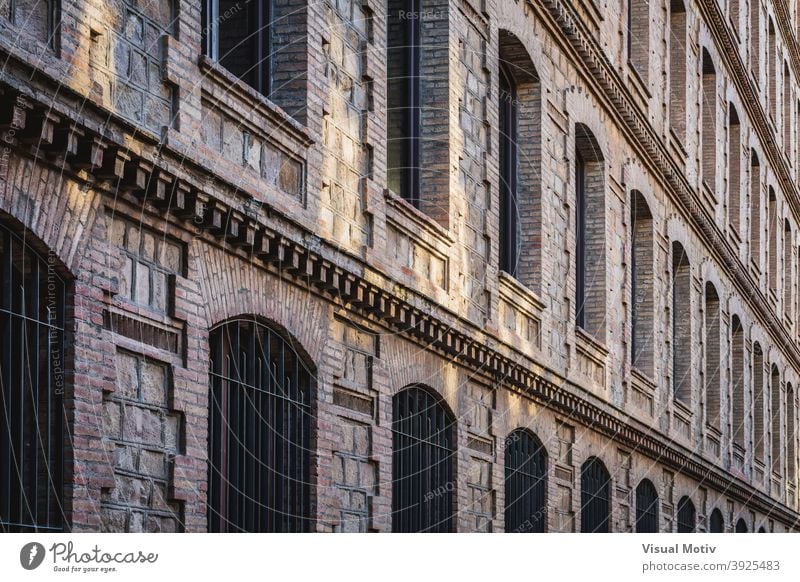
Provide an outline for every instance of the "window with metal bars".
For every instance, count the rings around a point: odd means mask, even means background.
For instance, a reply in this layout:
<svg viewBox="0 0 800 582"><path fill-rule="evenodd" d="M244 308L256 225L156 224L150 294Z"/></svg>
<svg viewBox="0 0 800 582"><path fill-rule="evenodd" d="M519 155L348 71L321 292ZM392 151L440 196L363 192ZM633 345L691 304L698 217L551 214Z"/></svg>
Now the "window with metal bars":
<svg viewBox="0 0 800 582"><path fill-rule="evenodd" d="M610 476L603 462L596 457L592 457L583 464L581 472L581 533L610 533Z"/></svg>
<svg viewBox="0 0 800 582"><path fill-rule="evenodd" d="M678 507L678 533L690 533L695 531L696 525L696 515L695 508L692 501L688 497L684 496L679 500Z"/></svg>
<svg viewBox="0 0 800 582"><path fill-rule="evenodd" d="M721 511L716 507L712 512L710 518L709 527L710 533L723 533L725 526L724 522L724 518Z"/></svg>
<svg viewBox="0 0 800 582"><path fill-rule="evenodd" d="M271 35L272 0L203 0L203 40L204 54L218 62L237 77L264 95L269 95L270 91L272 46Z"/></svg>
<svg viewBox="0 0 800 582"><path fill-rule="evenodd" d="M393 399L393 445L392 528L394 532L453 532L456 483L454 473L455 431L455 419L440 397L422 386L412 386L396 394Z"/></svg>
<svg viewBox="0 0 800 582"><path fill-rule="evenodd" d="M546 494L547 454L540 440L528 430L519 429L512 432L506 440L505 461L505 532L522 533L541 533L545 532L546 516Z"/></svg>
<svg viewBox="0 0 800 582"><path fill-rule="evenodd" d="M289 340L272 328L254 320L238 319L215 327L210 334L211 364L210 374L209 469L209 532L307 532L312 522L310 471L312 459L312 402L314 375Z"/></svg>
<svg viewBox="0 0 800 582"><path fill-rule="evenodd" d="M657 533L659 530L659 501L656 489L652 482L648 479L643 479L636 488L636 521L635 528L637 533Z"/></svg>
<svg viewBox="0 0 800 582"><path fill-rule="evenodd" d="M55 270L55 262L39 255L22 239L0 224L0 351L0 532L58 531L64 527L62 498L65 410L63 402L64 382L64 333L65 283Z"/></svg>

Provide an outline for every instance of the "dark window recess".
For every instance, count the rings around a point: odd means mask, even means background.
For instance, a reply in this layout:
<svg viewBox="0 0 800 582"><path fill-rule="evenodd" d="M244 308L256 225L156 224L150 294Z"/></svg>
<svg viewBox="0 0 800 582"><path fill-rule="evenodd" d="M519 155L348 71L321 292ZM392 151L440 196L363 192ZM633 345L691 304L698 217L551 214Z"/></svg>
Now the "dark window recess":
<svg viewBox="0 0 800 582"><path fill-rule="evenodd" d="M712 512L710 519L710 533L723 533L725 528L724 519L722 513L719 509L715 508Z"/></svg>
<svg viewBox="0 0 800 582"><path fill-rule="evenodd" d="M657 533L659 530L659 501L656 489L652 482L648 478L641 481L636 490L636 518L635 531L638 533Z"/></svg>
<svg viewBox="0 0 800 582"><path fill-rule="evenodd" d="M290 343L274 330L251 320L239 320L226 323L212 330L210 336L211 355L209 445L209 532L305 532L311 530L310 465L312 458L311 428L313 419L311 408L313 376Z"/></svg>
<svg viewBox="0 0 800 582"><path fill-rule="evenodd" d="M518 233L517 206L518 163L517 140L518 131L517 88L514 80L505 67L501 64L500 69L499 121L500 207L500 269L513 276L517 276L519 238Z"/></svg>
<svg viewBox="0 0 800 582"><path fill-rule="evenodd" d="M545 532L546 514L546 486L547 458L545 449L537 437L526 430L513 431L506 440L505 463L505 532L524 533L541 533Z"/></svg>
<svg viewBox="0 0 800 582"><path fill-rule="evenodd" d="M53 265L33 251L25 242L0 224L0 371L0 532L58 531L63 528L62 486L63 480L63 432L65 412L63 403L64 379L64 324L65 284L53 269Z"/></svg>
<svg viewBox="0 0 800 582"><path fill-rule="evenodd" d="M735 528L735 533L748 533L748 528L746 523L744 519L740 518L737 522Z"/></svg>
<svg viewBox="0 0 800 582"><path fill-rule="evenodd" d="M687 496L680 499L678 506L678 533L690 533L695 531L696 525L696 519L695 508L691 500Z"/></svg>
<svg viewBox="0 0 800 582"><path fill-rule="evenodd" d="M420 95L421 83L420 38L422 18L407 16L420 14L420 0L405 2L390 0L388 5L387 88L388 109L387 116L388 183L390 189L418 208L420 204L420 180L421 126Z"/></svg>
<svg viewBox="0 0 800 582"><path fill-rule="evenodd" d="M394 532L454 532L453 512L455 500L456 483L454 479L454 440L455 420L439 397L420 387L413 386L393 396L393 441L392 528Z"/></svg>
<svg viewBox="0 0 800 582"><path fill-rule="evenodd" d="M576 151L576 254L576 325L582 328L586 327L585 307L586 295L586 178L585 162L580 152Z"/></svg>
<svg viewBox="0 0 800 582"><path fill-rule="evenodd" d="M591 458L584 463L581 472L581 533L610 533L610 476L603 463L598 458Z"/></svg>
<svg viewBox="0 0 800 582"><path fill-rule="evenodd" d="M272 45L271 38L271 19L272 9L271 0L203 0L203 45L205 54L218 62L233 74L264 95L269 95L271 89L270 82Z"/></svg>

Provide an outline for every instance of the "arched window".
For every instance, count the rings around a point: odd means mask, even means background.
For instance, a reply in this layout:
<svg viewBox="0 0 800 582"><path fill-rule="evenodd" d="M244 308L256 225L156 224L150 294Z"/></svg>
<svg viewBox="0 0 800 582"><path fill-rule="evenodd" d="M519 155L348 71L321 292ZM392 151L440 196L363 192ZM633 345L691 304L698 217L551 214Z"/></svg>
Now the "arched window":
<svg viewBox="0 0 800 582"><path fill-rule="evenodd" d="M721 359L720 348L721 344L720 333L720 304L719 297L715 288L711 282L707 282L705 289L705 310L704 314L705 332L705 362L704 371L706 406L706 423L717 431L721 431L721 392L720 387L721 375L720 371Z"/></svg>
<svg viewBox="0 0 800 582"><path fill-rule="evenodd" d="M647 479L643 479L636 488L636 518L635 531L638 533L657 533L659 530L659 501L657 492L655 487L651 481Z"/></svg>
<svg viewBox="0 0 800 582"><path fill-rule="evenodd" d="M792 275L793 269L793 256L792 231L790 223L788 219L784 219L784 229L783 252L784 259L783 264L784 269L783 286L783 306L784 312L787 317L792 318L793 312L793 279Z"/></svg>
<svg viewBox="0 0 800 582"><path fill-rule="evenodd" d="M764 359L763 352L760 345L756 342L753 347L753 371L752 369L754 403L753 408L753 426L754 454L756 459L763 463L764 459L765 423L764 424L765 412L764 379Z"/></svg>
<svg viewBox="0 0 800 582"><path fill-rule="evenodd" d="M709 525L709 529L710 533L724 533L725 525L724 520L722 513L717 507L712 512L710 518Z"/></svg>
<svg viewBox="0 0 800 582"><path fill-rule="evenodd" d="M454 532L453 512L455 501L454 462L455 440L455 419L440 396L420 386L412 386L396 394L393 399L393 418L392 422L393 440L392 528L394 532Z"/></svg>
<svg viewBox="0 0 800 582"><path fill-rule="evenodd" d="M605 236L607 230L605 220L605 183L603 154L595 137L587 127L578 123L575 128L576 240L576 325L584 330L601 342L605 340L606 294L605 286L606 274Z"/></svg>
<svg viewBox="0 0 800 582"><path fill-rule="evenodd" d="M690 498L685 496L679 500L678 507L678 515L677 519L678 533L690 533L695 531L696 527L696 514L694 505Z"/></svg>
<svg viewBox="0 0 800 582"><path fill-rule="evenodd" d="M672 247L672 348L673 396L687 405L691 403L691 344L692 340L691 295L691 283L690 264L684 248L679 242L673 242Z"/></svg>
<svg viewBox="0 0 800 582"><path fill-rule="evenodd" d="M631 361L634 367L652 377L654 360L654 281L654 232L652 215L644 198L639 191L633 190L631 194L631 273L631 308L632 322L631 345Z"/></svg>
<svg viewBox="0 0 800 582"><path fill-rule="evenodd" d="M628 58L630 63L644 82L648 84L649 76L649 55L650 51L649 44L650 22L650 0L628 0L628 12L627 16L628 32Z"/></svg>
<svg viewBox="0 0 800 582"><path fill-rule="evenodd" d="M770 398L771 414L769 428L771 439L771 456L772 472L776 475L782 474L783 468L781 450L781 386L780 373L777 366L773 364L771 369L770 390Z"/></svg>
<svg viewBox="0 0 800 582"><path fill-rule="evenodd" d="M717 124L716 104L717 100L717 82L714 64L708 51L704 48L702 52L702 85L701 108L701 138L700 151L702 179L712 192L716 195L717 144L716 146Z"/></svg>
<svg viewBox="0 0 800 582"><path fill-rule="evenodd" d="M209 464L209 532L308 532L312 521L311 506L310 467L313 458L312 427L314 420L312 405L314 374L304 362L293 343L274 329L255 320L242 318L226 322L211 330L209 339L211 356L209 405L210 411L208 452Z"/></svg>
<svg viewBox="0 0 800 582"><path fill-rule="evenodd" d="M610 533L610 476L603 462L596 457L592 457L583 464L581 472L581 533Z"/></svg>
<svg viewBox="0 0 800 582"><path fill-rule="evenodd" d="M737 520L735 528L735 533L746 533L748 532L748 528L746 523L744 519L741 518Z"/></svg>
<svg viewBox="0 0 800 582"><path fill-rule="evenodd" d="M777 210L777 199L773 188L769 185L768 192L768 222L767 226L768 230L768 282L769 288L777 297L778 271L778 240L779 226Z"/></svg>
<svg viewBox="0 0 800 582"><path fill-rule="evenodd" d="M797 480L797 441L796 412L795 393L791 384L787 384L786 397L787 401L786 410L787 466L787 480L790 486L795 485Z"/></svg>
<svg viewBox="0 0 800 582"><path fill-rule="evenodd" d="M765 530L764 526L760 526L757 533L766 533L766 528Z"/></svg>
<svg viewBox="0 0 800 582"><path fill-rule="evenodd" d="M499 32L499 72L500 84L498 108L499 112L500 269L515 277L531 289L538 290L541 276L540 272L542 245L541 205L540 186L541 163L540 146L541 108L540 85L536 71L525 48L516 36L502 29Z"/></svg>
<svg viewBox="0 0 800 582"><path fill-rule="evenodd" d="M783 105L782 120L784 152L791 164L792 144L792 132L791 113L792 109L791 92L791 77L788 63L784 61L782 84L783 90Z"/></svg>
<svg viewBox="0 0 800 582"><path fill-rule="evenodd" d="M677 138L684 144L686 139L686 76L687 62L686 58L687 44L687 16L682 0L670 0L669 31L667 36L669 44L669 78L670 86L669 115L670 127Z"/></svg>
<svg viewBox="0 0 800 582"><path fill-rule="evenodd" d="M767 67L768 105L768 111L773 120L776 120L776 85L778 73L778 66L776 36L775 30L771 17L768 22L768 50L766 63Z"/></svg>
<svg viewBox="0 0 800 582"><path fill-rule="evenodd" d="M745 369L746 365L744 339L744 333L739 316L733 315L731 325L731 345L732 399L732 431L734 443L742 454L746 445L745 432L745 413L746 409L745 398Z"/></svg>
<svg viewBox="0 0 800 582"><path fill-rule="evenodd" d="M26 238L18 237L0 221L0 348L0 532L58 531L64 526L62 500L64 428L64 353L65 283L54 267L53 262L39 256Z"/></svg>
<svg viewBox="0 0 800 582"><path fill-rule="evenodd" d="M741 236L741 160L742 156L741 145L741 126L737 112L733 104L729 104L728 162L728 208L729 224L738 237Z"/></svg>
<svg viewBox="0 0 800 582"><path fill-rule="evenodd" d="M751 149L750 180L750 259L752 265L761 271L761 233L762 229L761 218L761 176L759 159L755 151Z"/></svg>
<svg viewBox="0 0 800 582"><path fill-rule="evenodd" d="M545 532L546 516L546 490L547 458L546 451L537 437L525 429L519 429L512 432L506 440L505 461L505 532L524 533L541 533Z"/></svg>

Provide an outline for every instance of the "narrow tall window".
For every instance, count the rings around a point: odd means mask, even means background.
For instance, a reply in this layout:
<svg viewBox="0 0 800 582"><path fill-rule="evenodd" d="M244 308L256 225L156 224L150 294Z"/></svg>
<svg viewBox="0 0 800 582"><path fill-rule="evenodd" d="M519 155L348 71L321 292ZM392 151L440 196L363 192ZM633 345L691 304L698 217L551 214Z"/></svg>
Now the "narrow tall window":
<svg viewBox="0 0 800 582"><path fill-rule="evenodd" d="M688 497L684 497L679 500L678 507L678 514L677 519L678 533L690 533L695 532L696 526L696 512L693 502Z"/></svg>
<svg viewBox="0 0 800 582"><path fill-rule="evenodd" d="M740 4L739 0L729 0L729 5L730 11L729 15L730 19L733 29L737 36L739 35L740 25Z"/></svg>
<svg viewBox="0 0 800 582"><path fill-rule="evenodd" d="M777 296L778 270L778 256L779 252L778 247L778 239L779 227L777 207L777 198L771 185L768 190L768 215L767 219L768 237L768 281L769 289Z"/></svg>
<svg viewBox="0 0 800 582"><path fill-rule="evenodd" d="M729 109L728 158L728 204L729 224L738 237L741 237L741 224L740 220L741 210L741 128L739 118L736 110L731 103Z"/></svg>
<svg viewBox="0 0 800 582"><path fill-rule="evenodd" d="M387 90L388 110L387 128L388 136L388 183L390 189L416 207L420 208L421 111L420 107L421 75L421 17L407 17L408 14L419 15L422 7L422 0L411 0L407 2L391 0L388 7Z"/></svg>
<svg viewBox="0 0 800 582"><path fill-rule="evenodd" d="M764 418L765 420L764 371L764 357L760 344L754 342L753 353L753 368L752 372L753 384L753 429L754 451L755 459L759 461L763 464L764 460L765 428Z"/></svg>
<svg viewBox="0 0 800 582"><path fill-rule="evenodd" d="M786 396L787 400L786 411L787 465L787 481L790 486L796 485L797 479L797 441L798 437L797 432L797 422L796 418L797 410L795 399L795 393L791 384L787 384Z"/></svg>
<svg viewBox="0 0 800 582"><path fill-rule="evenodd" d="M750 257L751 264L760 271L761 269L761 234L762 230L761 217L761 175L759 158L753 149L751 151L750 178Z"/></svg>
<svg viewBox="0 0 800 582"><path fill-rule="evenodd" d="M760 7L760 0L750 0L749 4L750 8L750 40L749 44L750 48L750 68L758 85L760 85L760 66L761 44L761 30Z"/></svg>
<svg viewBox="0 0 800 582"><path fill-rule="evenodd" d="M453 514L455 499L453 483L455 453L455 419L440 397L427 389L419 386L411 386L394 395L392 425L393 441L392 464L393 475L392 490L392 528L394 532L454 532Z"/></svg>
<svg viewBox="0 0 800 582"><path fill-rule="evenodd" d="M659 529L659 501L657 492L655 487L651 481L647 479L643 479L636 488L636 518L635 529L636 533L658 533Z"/></svg>
<svg viewBox="0 0 800 582"><path fill-rule="evenodd" d="M772 119L776 121L776 98L776 87L778 71L776 36L774 26L770 18L768 26L768 48L766 65L767 67L768 105L768 110Z"/></svg>
<svg viewBox="0 0 800 582"><path fill-rule="evenodd" d="M710 533L723 533L725 526L724 522L724 518L721 511L716 507L712 512L710 517L709 524L709 529Z"/></svg>
<svg viewBox="0 0 800 582"><path fill-rule="evenodd" d="M721 396L720 383L721 379L720 366L721 362L720 345L720 301L716 290L712 284L708 282L705 289L705 365L704 369L706 400L706 420L708 425L717 431L721 431Z"/></svg>
<svg viewBox="0 0 800 582"><path fill-rule="evenodd" d="M731 368L732 390L732 432L734 445L736 445L742 454L746 445L745 420L746 411L744 370L746 365L744 339L744 332L739 317L734 315L731 324Z"/></svg>
<svg viewBox="0 0 800 582"><path fill-rule="evenodd" d="M690 264L684 248L679 242L672 242L672 354L673 391L674 397L688 406L691 402L691 343L692 339L691 320L691 283Z"/></svg>
<svg viewBox="0 0 800 582"><path fill-rule="evenodd" d="M649 56L650 50L649 46L650 24L650 0L628 0L628 59L642 80L647 84L649 77Z"/></svg>
<svg viewBox="0 0 800 582"><path fill-rule="evenodd" d="M500 85L499 104L499 125L500 129L499 142L500 178L500 269L513 276L517 276L519 238L518 231L517 191L518 175L517 137L518 121L517 104L518 100L516 84L507 67L501 63L499 70Z"/></svg>
<svg viewBox="0 0 800 582"><path fill-rule="evenodd" d="M611 481L610 476L604 464L597 457L592 457L583 464L581 471L581 533L610 533L610 488Z"/></svg>
<svg viewBox="0 0 800 582"><path fill-rule="evenodd" d="M29 245L29 241L17 236L0 223L0 345L0 469L0 532L53 532L63 528L62 485L64 481L64 418L67 413L63 401L65 283L55 270L53 263L39 256Z"/></svg>
<svg viewBox="0 0 800 582"><path fill-rule="evenodd" d="M537 437L525 429L518 429L511 433L506 440L505 463L505 531L517 533L544 533L547 515L546 508L546 493L547 457L545 449Z"/></svg>
<svg viewBox="0 0 800 582"><path fill-rule="evenodd" d="M312 411L313 375L291 342L275 330L252 319L237 319L218 326L210 331L210 409L208 455L209 462L208 525L210 532L309 532L312 521L310 484L312 455L311 429L315 417Z"/></svg>
<svg viewBox="0 0 800 582"><path fill-rule="evenodd" d="M631 345L631 359L632 365L649 376L653 376L654 344L654 314L655 308L654 285L654 232L652 214L641 192L633 190L631 194L631 234L632 238L631 269L631 308L632 322Z"/></svg>
<svg viewBox="0 0 800 582"><path fill-rule="evenodd" d="M783 142L784 152L791 164L792 162L792 120L791 115L792 111L791 90L791 76L788 63L784 61L782 84L783 92L782 101L783 109L782 116Z"/></svg>
<svg viewBox="0 0 800 582"><path fill-rule="evenodd" d="M576 324L601 342L605 340L606 299L605 280L606 259L605 250L606 231L605 216L605 183L603 154L594 136L586 126L577 123L576 128L575 167L576 210Z"/></svg>
<svg viewBox="0 0 800 582"><path fill-rule="evenodd" d="M793 279L792 275L793 269L793 256L792 231L790 223L788 219L784 219L784 229L783 252L784 259L783 264L784 275L783 280L783 302L784 314L791 319L793 315Z"/></svg>
<svg viewBox="0 0 800 582"><path fill-rule="evenodd" d="M716 113L717 93L717 84L715 68L707 50L703 48L702 59L702 84L701 107L701 152L700 150L702 178L710 189L712 193L716 194L717 145L716 141L717 133L717 117Z"/></svg>
<svg viewBox="0 0 800 582"><path fill-rule="evenodd" d="M669 41L669 94L670 98L669 105L669 122L673 132L680 141L685 144L686 140L686 76L687 62L686 58L687 44L687 18L685 8L682 0L671 0L670 7L668 43Z"/></svg>
<svg viewBox="0 0 800 582"><path fill-rule="evenodd" d="M773 474L778 475L782 474L783 470L781 444L781 436L782 432L781 427L782 418L781 411L781 386L780 373L777 366L773 365L771 370L770 389L770 407L771 411L769 429L771 440L771 462Z"/></svg>
<svg viewBox="0 0 800 582"><path fill-rule="evenodd" d="M203 43L205 55L218 62L234 75L264 95L268 95L270 91L271 58L273 53L271 29L272 11L272 0L252 0L246 3L239 0L203 0Z"/></svg>

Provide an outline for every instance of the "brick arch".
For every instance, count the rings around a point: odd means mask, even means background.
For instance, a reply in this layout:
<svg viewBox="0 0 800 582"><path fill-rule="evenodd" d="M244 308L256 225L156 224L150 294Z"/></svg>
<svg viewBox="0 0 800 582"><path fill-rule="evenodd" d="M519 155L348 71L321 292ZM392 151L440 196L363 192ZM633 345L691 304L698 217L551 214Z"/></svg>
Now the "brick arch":
<svg viewBox="0 0 800 582"><path fill-rule="evenodd" d="M4 227L17 237L38 256L46 262L50 263L50 257L53 257L52 265L59 277L65 281L74 278L73 272L58 255L53 248L34 231L16 217L0 209L0 226Z"/></svg>

